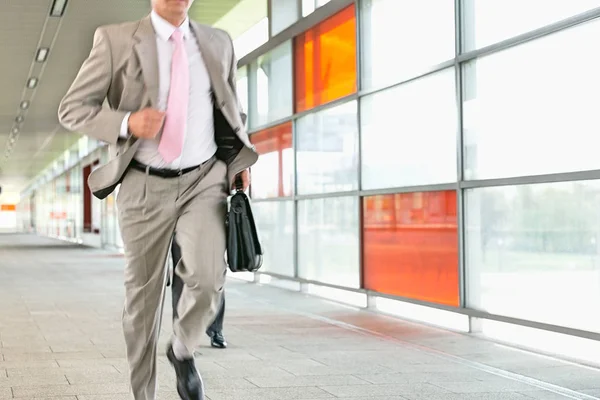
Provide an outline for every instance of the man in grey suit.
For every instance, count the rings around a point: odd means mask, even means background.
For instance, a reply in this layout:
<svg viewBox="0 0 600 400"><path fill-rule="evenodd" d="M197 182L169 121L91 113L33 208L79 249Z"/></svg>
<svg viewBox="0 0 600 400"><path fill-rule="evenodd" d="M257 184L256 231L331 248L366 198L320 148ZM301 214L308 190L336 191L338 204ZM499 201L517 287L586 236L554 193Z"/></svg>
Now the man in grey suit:
<svg viewBox="0 0 600 400"><path fill-rule="evenodd" d="M236 61L231 38L226 32L190 21L187 14L193 0L152 0L152 13L140 21L100 27L96 30L92 49L59 107L59 120L67 129L79 132L108 143L111 159L89 176L88 185L95 196L102 199L112 193L117 185L121 185L117 199L119 222L125 250L125 303L123 313L123 326L133 394L136 400L155 400L157 389L157 346L167 277L166 262L173 232L183 256L175 271L185 284L178 305L178 316L167 354L177 375L177 389L182 399L204 399L204 386L193 361L193 353L219 309L225 280L225 229L226 199L237 176L241 178L246 189L249 184L249 168L258 158L244 127L245 119L236 92Z"/></svg>

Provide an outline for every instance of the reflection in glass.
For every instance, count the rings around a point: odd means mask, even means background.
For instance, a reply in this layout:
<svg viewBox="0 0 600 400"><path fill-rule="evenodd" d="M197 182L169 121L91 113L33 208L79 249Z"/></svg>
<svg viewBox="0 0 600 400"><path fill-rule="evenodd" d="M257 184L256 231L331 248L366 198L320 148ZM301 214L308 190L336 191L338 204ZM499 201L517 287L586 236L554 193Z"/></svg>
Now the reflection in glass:
<svg viewBox="0 0 600 400"><path fill-rule="evenodd" d="M420 0L416 1L394 0L366 0L361 2L363 86L366 89L385 86L421 73L427 68L454 58L455 49L454 1L442 0ZM390 38L394 38L393 53L402 55L400 61L394 62L390 57Z"/></svg>
<svg viewBox="0 0 600 400"><path fill-rule="evenodd" d="M250 136L251 140L260 156L257 162L252 168L252 175L251 194L253 199L259 199L288 196L292 196L294 181L293 183L294 154L292 146L292 123L288 122L256 133Z"/></svg>
<svg viewBox="0 0 600 400"><path fill-rule="evenodd" d="M597 311L600 304L600 199L600 181L584 181L476 189L466 191L466 236L467 302L470 307L496 314L543 322L591 331L600 332L600 319Z"/></svg>
<svg viewBox="0 0 600 400"><path fill-rule="evenodd" d="M292 75L292 52L291 41L288 41L277 47L267 54L261 57L254 63L250 65L251 81L250 86L257 89L252 93L253 99L250 105L250 123L253 128L265 125L265 124L291 116L293 112Z"/></svg>
<svg viewBox="0 0 600 400"><path fill-rule="evenodd" d="M457 153L456 149L457 115L454 67L441 72L362 98L361 112L362 156L362 173L363 189L372 189L454 182L457 178Z"/></svg>
<svg viewBox="0 0 600 400"><path fill-rule="evenodd" d="M265 250L263 265L260 271L266 271L292 277L294 276L294 206L292 201L279 201L275 202L253 202L252 209L255 219L261 240Z"/></svg>
<svg viewBox="0 0 600 400"><path fill-rule="evenodd" d="M459 307L458 244L456 191L441 192L409 193L366 197L363 201L364 280L366 288L382 293Z"/></svg>
<svg viewBox="0 0 600 400"><path fill-rule="evenodd" d="M600 6L600 0L579 0L559 1L537 0L464 0L463 5L464 46L466 51L477 49L518 35L573 16Z"/></svg>
<svg viewBox="0 0 600 400"><path fill-rule="evenodd" d="M299 276L303 278L347 287L358 288L360 284L359 253L359 201L357 197L342 197L340 198L331 198L298 201L298 250Z"/></svg>
<svg viewBox="0 0 600 400"><path fill-rule="evenodd" d="M297 141L297 168L298 194L308 194L356 190L358 186L357 178L358 150L357 101L353 101L302 117L296 123Z"/></svg>
<svg viewBox="0 0 600 400"><path fill-rule="evenodd" d="M465 173L466 179L483 179L587 170L600 168L600 158L597 153L600 143L598 111L600 107L600 60L593 38L600 37L600 22L594 21L474 61L466 65L464 71L464 139Z"/></svg>

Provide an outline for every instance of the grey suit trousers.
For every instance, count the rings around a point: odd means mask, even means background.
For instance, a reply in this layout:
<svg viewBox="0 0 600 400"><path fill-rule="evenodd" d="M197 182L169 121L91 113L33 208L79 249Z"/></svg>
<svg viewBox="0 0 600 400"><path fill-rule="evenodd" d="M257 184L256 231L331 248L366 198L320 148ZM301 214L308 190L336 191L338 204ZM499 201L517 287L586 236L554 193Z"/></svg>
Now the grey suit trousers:
<svg viewBox="0 0 600 400"><path fill-rule="evenodd" d="M179 300L183 291L184 283L182 279L174 271L172 278L171 286L172 298L172 308L173 322L175 322L178 317L178 311L177 311ZM223 292L221 305L215 319L207 329L207 334L209 333L222 332L223 328L225 309L225 293ZM171 248L172 262L174 267L182 260L181 249L176 240L173 240Z"/></svg>
<svg viewBox="0 0 600 400"><path fill-rule="evenodd" d="M225 253L225 227L226 201L228 193L227 170L225 163L214 158L195 170L174 178L161 178L131 168L124 177L117 199L120 227L124 245L126 262L125 275L125 304L122 317L132 389L135 400L155 400L157 388L157 345L160 329L167 277L167 257L174 232L182 253L183 262L177 264L176 273L184 283L177 310L178 318L174 324L174 334L192 351L201 345L205 332L214 319L221 304L226 272Z"/></svg>

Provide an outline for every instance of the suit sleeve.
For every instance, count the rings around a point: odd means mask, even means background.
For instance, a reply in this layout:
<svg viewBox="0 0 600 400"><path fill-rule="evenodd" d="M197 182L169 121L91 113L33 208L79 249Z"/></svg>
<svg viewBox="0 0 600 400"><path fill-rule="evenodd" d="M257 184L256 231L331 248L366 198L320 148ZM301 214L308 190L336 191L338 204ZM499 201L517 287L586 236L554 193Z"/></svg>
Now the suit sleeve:
<svg viewBox="0 0 600 400"><path fill-rule="evenodd" d="M92 50L80 69L73 83L60 103L58 114L59 121L67 130L79 132L104 142L115 144L119 139L122 124L127 113L113 110L103 105L112 82L112 57L110 43L106 31L102 28L98 28L95 33Z"/></svg>
<svg viewBox="0 0 600 400"><path fill-rule="evenodd" d="M231 62L229 78L229 83L231 87L233 92L236 96L238 109L240 110L240 116L243 124L245 125L247 120L247 114L244 112L243 107L239 99L239 96L237 90L237 68L238 70L237 64L238 60L235 54L235 50L232 38L228 33L227 35L230 41L231 49Z"/></svg>

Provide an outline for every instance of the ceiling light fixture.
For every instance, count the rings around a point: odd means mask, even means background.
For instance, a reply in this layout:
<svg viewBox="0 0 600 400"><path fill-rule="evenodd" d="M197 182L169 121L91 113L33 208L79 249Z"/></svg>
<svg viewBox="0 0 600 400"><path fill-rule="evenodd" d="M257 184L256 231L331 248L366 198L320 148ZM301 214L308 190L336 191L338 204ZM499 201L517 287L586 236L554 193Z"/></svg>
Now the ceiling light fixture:
<svg viewBox="0 0 600 400"><path fill-rule="evenodd" d="M49 53L49 48L39 48L36 55L36 61L41 63L46 61L47 58Z"/></svg>
<svg viewBox="0 0 600 400"><path fill-rule="evenodd" d="M21 102L20 107L21 109L25 110L29 108L30 102L26 100Z"/></svg>
<svg viewBox="0 0 600 400"><path fill-rule="evenodd" d="M54 0L50 13L50 16L55 17L62 17L65 11L68 0Z"/></svg>
<svg viewBox="0 0 600 400"><path fill-rule="evenodd" d="M14 134L18 134L19 133L19 129L15 127L15 128L12 129L12 133Z"/></svg>
<svg viewBox="0 0 600 400"><path fill-rule="evenodd" d="M30 89L32 89L36 87L38 83L38 78L34 77L30 78L29 78L27 82L27 87Z"/></svg>
<svg viewBox="0 0 600 400"><path fill-rule="evenodd" d="M24 121L24 117L21 115L17 116L15 119L16 123L20 123L19 124L23 122Z"/></svg>

